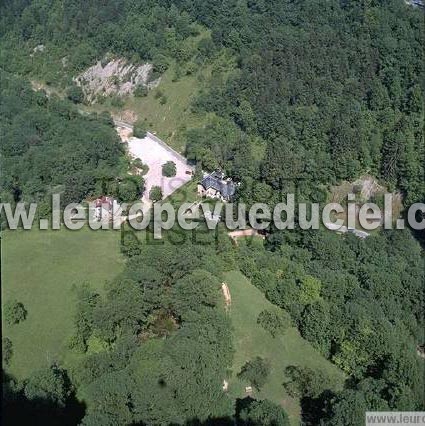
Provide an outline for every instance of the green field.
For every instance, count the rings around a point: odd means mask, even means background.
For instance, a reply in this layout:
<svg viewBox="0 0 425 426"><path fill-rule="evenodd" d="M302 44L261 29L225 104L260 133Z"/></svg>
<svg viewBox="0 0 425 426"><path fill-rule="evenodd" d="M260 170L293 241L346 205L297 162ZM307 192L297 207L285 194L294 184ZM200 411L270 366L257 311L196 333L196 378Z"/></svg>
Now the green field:
<svg viewBox="0 0 425 426"><path fill-rule="evenodd" d="M299 424L300 409L299 402L288 395L284 390L283 383L288 379L284 374L285 368L290 365L307 366L316 371L321 371L327 375L337 387L342 386L344 379L342 372L318 353L310 344L301 337L295 328L291 328L282 336L274 338L257 323L258 314L265 309L269 309L274 306L266 300L262 292L258 289L243 275L239 272L234 271L225 274L225 278L230 290L232 300L229 314L232 321L234 337L234 347L235 351L234 358L232 376L229 380L229 394L236 398L246 397L245 388L248 384L239 380L236 376L246 362L258 356L262 357L270 363L271 369L269 380L259 393L254 390L253 397L258 398L265 398L282 405L289 415L292 424Z"/></svg>
<svg viewBox="0 0 425 426"><path fill-rule="evenodd" d="M93 288L102 289L105 281L114 277L124 267L119 248L119 232L109 231L93 231L84 228L78 231L61 230L57 231L7 231L3 233L2 246L2 304L13 298L23 303L28 312L27 320L16 325L7 326L3 320L3 336L11 338L13 346L12 361L8 372L20 379L26 377L33 371L56 361L66 364L74 357L67 348L67 342L73 331L73 315L75 307L75 293L72 287L88 281Z"/></svg>

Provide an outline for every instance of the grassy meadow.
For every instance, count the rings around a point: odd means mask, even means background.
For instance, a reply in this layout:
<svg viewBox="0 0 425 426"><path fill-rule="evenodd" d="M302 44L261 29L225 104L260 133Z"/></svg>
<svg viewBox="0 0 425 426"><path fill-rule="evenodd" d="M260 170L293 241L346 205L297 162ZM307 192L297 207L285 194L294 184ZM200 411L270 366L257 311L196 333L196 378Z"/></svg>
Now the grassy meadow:
<svg viewBox="0 0 425 426"><path fill-rule="evenodd" d="M161 82L158 87L150 91L146 97L137 97L131 96L126 100L124 108L135 112L140 120L145 121L146 128L152 132L156 132L159 137L179 152L183 152L184 148L184 140L182 134L186 128L197 127L202 126L206 121L206 116L194 114L191 110L190 105L201 86L198 80L203 73L182 76L177 80L175 80L176 66L172 65L164 74L161 78Z"/></svg>
<svg viewBox="0 0 425 426"><path fill-rule="evenodd" d="M233 342L235 351L234 355L232 375L229 380L229 392L232 397L241 398L246 397L245 388L249 384L240 380L237 376L244 364L258 356L269 362L271 369L268 381L259 393L254 389L252 396L261 399L265 398L282 405L289 415L292 424L298 425L300 420L300 410L299 401L289 396L285 391L283 384L288 379L284 373L286 367L291 365L306 366L317 371L321 371L329 377L336 388L341 387L344 380L342 372L327 360L305 340L299 334L295 328L290 328L284 335L274 338L257 323L258 314L265 309L269 309L275 307L265 297L262 292L258 289L240 272L233 271L225 274L225 278L230 290L232 301L229 313L232 322L234 338Z"/></svg>
<svg viewBox="0 0 425 426"><path fill-rule="evenodd" d="M56 361L70 363L74 354L68 350L67 343L73 332L73 317L75 306L75 287L87 281L94 288L101 290L106 280L113 278L124 267L119 248L119 231L93 231L87 228L76 231L70 231L65 229L58 231L42 231L34 229L30 231L3 231L2 242L2 303L15 299L23 303L28 313L26 320L18 324L9 326L3 320L3 336L11 339L13 346L13 357L8 372L18 378L25 378L34 371Z"/></svg>

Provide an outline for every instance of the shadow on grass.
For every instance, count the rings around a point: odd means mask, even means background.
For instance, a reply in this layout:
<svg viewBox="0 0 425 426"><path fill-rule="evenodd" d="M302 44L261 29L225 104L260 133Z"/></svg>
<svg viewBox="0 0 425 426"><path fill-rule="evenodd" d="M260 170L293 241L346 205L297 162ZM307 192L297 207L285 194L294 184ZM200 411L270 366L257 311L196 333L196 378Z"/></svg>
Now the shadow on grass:
<svg viewBox="0 0 425 426"><path fill-rule="evenodd" d="M0 424L4 426L19 426L23 425L44 426L75 426L79 425L85 416L86 406L75 398L75 394L70 396L65 406L62 406L41 398L29 400L21 389L15 389L13 385L13 379L4 372L2 374L2 407ZM239 413L244 409L248 408L251 403L256 401L250 397L236 400L236 417L230 417L214 418L203 421L196 419L192 419L184 423L184 426L260 426L261 425L248 421L244 421L239 418ZM134 426L148 426L141 423L131 425ZM183 426L182 424L171 424L168 426ZM273 426L268 423L267 426Z"/></svg>

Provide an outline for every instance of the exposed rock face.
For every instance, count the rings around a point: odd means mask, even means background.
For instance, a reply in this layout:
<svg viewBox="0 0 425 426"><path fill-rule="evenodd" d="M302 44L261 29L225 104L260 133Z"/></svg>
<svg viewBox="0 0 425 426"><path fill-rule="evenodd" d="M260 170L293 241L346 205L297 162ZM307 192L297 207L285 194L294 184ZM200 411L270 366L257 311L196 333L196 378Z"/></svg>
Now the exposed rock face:
<svg viewBox="0 0 425 426"><path fill-rule="evenodd" d="M33 49L34 54L35 53L40 52L43 52L45 50L45 46L42 44L38 45Z"/></svg>
<svg viewBox="0 0 425 426"><path fill-rule="evenodd" d="M353 184L353 192L359 192L362 199L367 200L371 199L378 194L382 194L386 192L385 188L379 184L375 178L371 176L366 176L356 180Z"/></svg>
<svg viewBox="0 0 425 426"><path fill-rule="evenodd" d="M425 1L423 0L405 0L406 4L407 4L414 7L418 7L425 10Z"/></svg>
<svg viewBox="0 0 425 426"><path fill-rule="evenodd" d="M136 65L129 63L126 59L120 58L112 60L105 64L100 61L85 71L74 79L77 85L81 87L88 102L94 103L98 97L112 95L124 96L133 93L136 88L141 85L151 89L159 84L159 79L154 81L149 81L153 65L148 63L141 65Z"/></svg>
<svg viewBox="0 0 425 426"><path fill-rule="evenodd" d="M45 46L42 44L40 44L35 47L34 46L33 53L30 54L30 57L33 57L36 53L41 52L41 53L45 51Z"/></svg>

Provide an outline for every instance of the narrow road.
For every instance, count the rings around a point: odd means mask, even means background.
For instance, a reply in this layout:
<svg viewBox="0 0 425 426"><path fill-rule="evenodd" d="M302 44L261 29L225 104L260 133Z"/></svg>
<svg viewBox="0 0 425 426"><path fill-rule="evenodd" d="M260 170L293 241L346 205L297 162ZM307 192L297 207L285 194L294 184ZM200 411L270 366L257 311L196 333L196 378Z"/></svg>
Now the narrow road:
<svg viewBox="0 0 425 426"><path fill-rule="evenodd" d="M114 119L113 120L114 124L119 127L123 127L129 129L129 130L133 130L133 125L130 124L125 122Z"/></svg>

